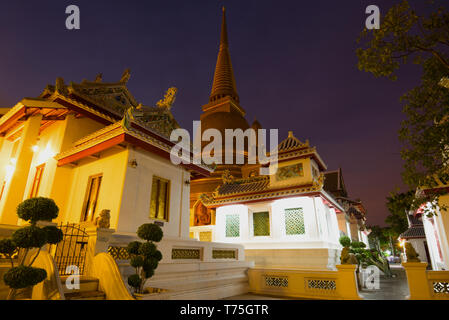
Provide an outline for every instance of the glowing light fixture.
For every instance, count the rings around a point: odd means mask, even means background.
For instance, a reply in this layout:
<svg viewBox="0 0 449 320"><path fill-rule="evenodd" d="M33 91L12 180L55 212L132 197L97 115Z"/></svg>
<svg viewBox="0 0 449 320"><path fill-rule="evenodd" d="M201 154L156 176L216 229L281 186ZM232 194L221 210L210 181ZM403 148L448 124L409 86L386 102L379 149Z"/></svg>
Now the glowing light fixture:
<svg viewBox="0 0 449 320"><path fill-rule="evenodd" d="M37 144L32 146L32 151L35 153L39 151L39 147Z"/></svg>
<svg viewBox="0 0 449 320"><path fill-rule="evenodd" d="M17 161L15 158L11 158L13 159L10 159L9 163L5 168L6 172L5 176L5 180L8 181L11 179L14 173L15 169L15 165Z"/></svg>
<svg viewBox="0 0 449 320"><path fill-rule="evenodd" d="M55 152L53 151L50 143L48 143L45 148L39 152L37 159L37 163L41 164L46 162L51 158L55 156Z"/></svg>

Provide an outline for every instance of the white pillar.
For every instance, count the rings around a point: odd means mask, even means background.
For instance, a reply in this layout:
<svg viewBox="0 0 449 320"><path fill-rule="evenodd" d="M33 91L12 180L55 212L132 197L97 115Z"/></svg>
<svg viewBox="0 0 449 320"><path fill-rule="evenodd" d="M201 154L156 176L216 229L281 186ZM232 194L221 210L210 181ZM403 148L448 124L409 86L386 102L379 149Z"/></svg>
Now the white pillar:
<svg viewBox="0 0 449 320"><path fill-rule="evenodd" d="M24 193L26 186L33 156L32 146L36 143L39 134L40 124L43 116L39 114L30 117L25 123L24 127L23 127L17 151L15 169L7 188L3 196L5 197L2 207L0 210L1 215L0 219L0 223L16 225L18 221L18 218L16 214L16 209L19 204L24 198Z"/></svg>

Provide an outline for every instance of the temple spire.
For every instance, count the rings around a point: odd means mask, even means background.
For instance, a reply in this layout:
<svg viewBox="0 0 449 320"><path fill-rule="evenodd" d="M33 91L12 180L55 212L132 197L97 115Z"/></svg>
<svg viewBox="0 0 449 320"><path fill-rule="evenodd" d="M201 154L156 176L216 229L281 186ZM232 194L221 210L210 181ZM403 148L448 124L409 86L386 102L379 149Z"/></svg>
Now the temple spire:
<svg viewBox="0 0 449 320"><path fill-rule="evenodd" d="M223 8L223 12L221 32L220 43L219 51L215 70L213 84L210 97L210 102L217 100L224 97L229 96L238 102L239 99L236 88L234 75L229 49L228 37L227 33L226 14L224 6Z"/></svg>

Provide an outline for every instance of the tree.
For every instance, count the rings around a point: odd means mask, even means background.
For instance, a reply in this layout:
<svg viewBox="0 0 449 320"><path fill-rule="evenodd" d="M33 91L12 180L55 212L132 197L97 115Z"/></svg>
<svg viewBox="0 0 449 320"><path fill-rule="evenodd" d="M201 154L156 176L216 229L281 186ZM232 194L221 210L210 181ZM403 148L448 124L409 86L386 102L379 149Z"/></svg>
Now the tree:
<svg viewBox="0 0 449 320"><path fill-rule="evenodd" d="M135 274L128 276L128 284L133 287L136 293L143 294L145 289L144 286L146 281L153 276L155 270L158 266L159 261L162 259L162 254L153 242L160 242L163 236L163 231L157 224L143 224L138 228L137 233L138 237L147 241L145 242L134 241L129 243L127 249L130 256L130 265L135 268Z"/></svg>
<svg viewBox="0 0 449 320"><path fill-rule="evenodd" d="M359 268L365 268L371 265L378 267L386 276L390 277L392 274L388 262L378 250L374 249L366 249L366 244L362 242L358 241L352 241L348 236L340 237L339 241L343 248L341 256L341 264L352 264L357 263Z"/></svg>
<svg viewBox="0 0 449 320"><path fill-rule="evenodd" d="M374 225L372 226L367 226L367 229L371 230L371 231L368 237L371 243L373 243L376 248L379 252L382 252L384 248L389 247L389 239L385 234L385 230L388 228L377 226L378 225Z"/></svg>
<svg viewBox="0 0 449 320"><path fill-rule="evenodd" d="M430 1L431 12L426 15L417 13L406 0L399 4L395 5L386 13L381 22L380 29L364 30L358 40L363 46L357 49L358 65L360 70L372 73L375 77L384 77L394 80L398 79L397 71L411 62L422 67L422 77L421 84L403 95L401 99L405 104L403 111L406 116L406 120L402 122L399 137L404 146L400 154L405 161L402 176L404 181L413 190L419 187L434 187L439 183L435 178L444 181L448 178L446 166L449 160L447 145L449 141L449 122L447 118L449 109L449 89L440 85L442 78L449 75L449 13L444 7L438 6L441 1ZM435 206L441 193L436 192L423 199L414 199L413 208L424 202L430 202ZM399 221L391 221L396 225ZM431 210L426 212L431 215Z"/></svg>
<svg viewBox="0 0 449 320"><path fill-rule="evenodd" d="M389 197L387 197L387 201L386 205L390 213L390 215L386 218L385 222L390 225L390 229L389 235L397 238L399 235L408 229L408 222L407 215L413 207L413 203L415 198L415 192L412 190L403 193L391 192Z"/></svg>
<svg viewBox="0 0 449 320"><path fill-rule="evenodd" d="M10 260L11 268L4 274L3 281L11 288L8 297L9 300L16 298L17 290L31 287L43 281L48 276L45 269L31 267L45 244L55 244L60 242L63 238L63 233L59 228L52 226L41 227L37 226L37 221L50 221L58 216L59 209L53 200L48 198L39 197L29 199L22 202L17 209L17 215L22 219L29 222L31 224L15 231L10 239L6 239L0 240L0 253L6 256ZM21 256L18 266L15 266L13 257L20 249L25 250ZM31 260L27 260L30 250L38 248Z"/></svg>

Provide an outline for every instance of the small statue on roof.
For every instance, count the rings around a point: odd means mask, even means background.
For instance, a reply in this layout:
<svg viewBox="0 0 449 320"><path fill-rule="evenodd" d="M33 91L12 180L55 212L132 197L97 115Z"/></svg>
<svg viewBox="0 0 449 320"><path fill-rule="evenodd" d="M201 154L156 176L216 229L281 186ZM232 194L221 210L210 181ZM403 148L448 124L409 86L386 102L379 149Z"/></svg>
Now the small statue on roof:
<svg viewBox="0 0 449 320"><path fill-rule="evenodd" d="M131 121L135 119L134 116L135 109L136 110L141 110L142 106L142 104L139 104L137 107L131 106L125 110L123 119L122 119L121 123L123 128L127 129L131 129L130 128Z"/></svg>
<svg viewBox="0 0 449 320"><path fill-rule="evenodd" d="M130 70L128 67L124 72L121 78L120 82L123 83L127 83L129 81L131 74L130 75Z"/></svg>
<svg viewBox="0 0 449 320"><path fill-rule="evenodd" d="M222 179L224 184L230 184L230 183L234 182L234 176L231 175L229 170L225 170L222 175Z"/></svg>
<svg viewBox="0 0 449 320"><path fill-rule="evenodd" d="M103 74L101 73L99 73L96 77L94 82L99 83L101 83L103 79Z"/></svg>
<svg viewBox="0 0 449 320"><path fill-rule="evenodd" d="M61 93L63 93L65 90L65 86L64 79L62 77L58 77L56 80L55 87L55 91Z"/></svg>
<svg viewBox="0 0 449 320"><path fill-rule="evenodd" d="M159 100L156 105L160 108L163 108L169 111L174 103L175 102L178 89L175 87L170 87L166 92L164 96L164 99Z"/></svg>

